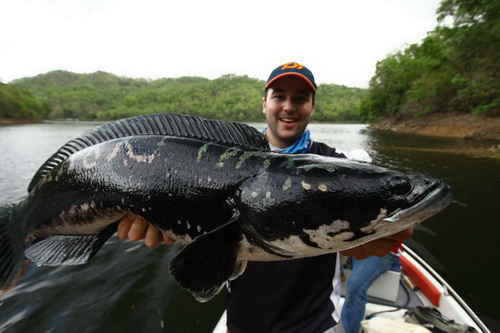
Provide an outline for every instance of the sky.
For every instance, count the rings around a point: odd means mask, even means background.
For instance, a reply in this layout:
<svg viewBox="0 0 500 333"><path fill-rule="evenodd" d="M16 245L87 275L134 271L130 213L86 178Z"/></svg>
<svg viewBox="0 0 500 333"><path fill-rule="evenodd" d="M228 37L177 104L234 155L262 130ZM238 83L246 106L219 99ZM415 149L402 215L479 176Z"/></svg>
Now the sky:
<svg viewBox="0 0 500 333"><path fill-rule="evenodd" d="M437 26L437 9L441 0L253 0L247 1L227 0L0 0L0 82L7 83L19 78L30 77L56 70L63 70L79 73L102 71L125 77L155 79L168 77L197 76L214 79L226 74L246 75L265 81L270 72L280 64L292 61L305 65L314 73L317 83L338 84L366 89L375 73L376 63L391 54L403 50L411 44L418 43Z"/></svg>

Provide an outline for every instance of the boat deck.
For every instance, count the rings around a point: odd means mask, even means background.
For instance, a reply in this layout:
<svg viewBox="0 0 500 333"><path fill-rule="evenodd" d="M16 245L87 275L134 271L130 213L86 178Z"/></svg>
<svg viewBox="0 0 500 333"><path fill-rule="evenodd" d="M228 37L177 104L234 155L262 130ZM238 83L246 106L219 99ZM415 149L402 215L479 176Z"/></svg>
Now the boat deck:
<svg viewBox="0 0 500 333"><path fill-rule="evenodd" d="M403 272L394 272L390 271L383 274L374 282L368 291L369 298L366 307L366 323L369 327L372 324L378 328L372 331L367 328L366 332L431 332L419 325L415 331L415 326L404 322L406 312L419 306L435 308L446 318L452 319L456 323L460 325L468 325L474 328L479 333L486 333L490 331L459 296L430 266L407 247L403 245L404 251L401 257ZM344 303L346 286L351 272L349 260L343 256L342 263L345 279L341 285L341 295L338 308L341 309ZM227 332L224 312L213 332L218 333ZM409 328L407 325L414 326Z"/></svg>
<svg viewBox="0 0 500 333"><path fill-rule="evenodd" d="M399 281L399 285L389 285L389 288L396 288L396 291L392 291L396 296L394 300L390 300L373 296L374 293L370 293L371 290L376 289L380 290L379 286L371 287L368 296L368 303L373 304L395 308L411 309L417 306L426 306L422 301L417 295L414 290L409 287L404 281L404 280L399 273L394 276ZM351 272L349 268L344 268L344 272L346 277L344 281L342 281L341 286L341 298L344 299L347 285L347 282ZM389 279L388 275L382 276L379 280Z"/></svg>

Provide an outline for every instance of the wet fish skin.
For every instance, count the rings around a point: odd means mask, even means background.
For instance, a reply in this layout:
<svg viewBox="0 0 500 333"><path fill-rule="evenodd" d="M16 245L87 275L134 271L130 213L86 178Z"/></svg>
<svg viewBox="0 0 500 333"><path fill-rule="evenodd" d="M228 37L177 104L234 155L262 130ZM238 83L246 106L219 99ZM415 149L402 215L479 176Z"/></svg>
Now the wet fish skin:
<svg viewBox="0 0 500 333"><path fill-rule="evenodd" d="M144 216L159 228L171 232L171 236L185 243L226 223L233 213L226 202L236 186L250 171L246 164L253 158L236 159L231 157L250 154L250 151L206 141L161 135L141 135L112 140L88 147L71 155L43 176L33 187L27 198L12 209L6 210L0 225L0 246L7 248L6 256L1 257L0 272L0 289L7 289L16 278L25 262L25 257L40 265L55 265L82 264L89 260L116 229L116 222L129 212ZM237 173L228 174L227 167L241 170ZM196 169L196 165L201 165L202 169Z"/></svg>
<svg viewBox="0 0 500 333"><path fill-rule="evenodd" d="M171 231L174 237L191 239L225 224L232 213L226 202L235 191L237 186L243 179L252 175L252 170L245 164L240 172L228 173L229 169L234 168L238 160L233 158L221 165L221 157L229 148L210 143L208 148L203 147L206 143L186 139L161 136L146 137L119 139L96 145L76 153L71 156L36 185L32 193L23 204L17 219L27 226L27 239L37 239L54 233L55 229L57 233L93 234L130 212L141 215L161 229ZM41 219L33 219L41 210L45 211ZM196 163L201 150L206 156ZM47 202L54 203L47 208ZM240 150L239 155L246 153Z"/></svg>
<svg viewBox="0 0 500 333"><path fill-rule="evenodd" d="M270 255L266 260L278 260L289 257L293 258L316 255L328 252L334 252L357 246L372 240L399 232L434 215L448 205L451 199L451 190L442 180L428 176L418 175L407 175L369 164L312 155L281 155L273 159L266 172L248 179L240 186L241 190L235 201L236 208L246 222L240 224L244 231L245 237L249 237ZM239 257L254 260L252 254L241 253ZM404 211L412 213L401 218ZM250 248L255 244L244 244ZM256 253L255 245L253 251L248 252Z"/></svg>
<svg viewBox="0 0 500 333"><path fill-rule="evenodd" d="M283 260L338 251L397 232L422 221L445 208L451 200L451 190L441 180L426 176L405 174L372 165L313 155L293 155L277 154L264 150L259 132L223 123L236 133L237 139L218 138L219 134L207 135L216 125L192 117L159 115L133 118L125 121L142 124L158 117L176 121L177 134L163 126L158 130L137 133L122 129L124 134L86 146L66 156L55 154L34 178L28 198L7 212L0 214L0 249L6 249L0 256L0 289L8 288L20 272L26 257L39 264L50 265L79 264L87 262L116 230L116 223L129 212L141 215L174 238L187 244L171 263L171 272L183 288L189 290L199 300L206 301L215 295L227 279L235 277L243 272L246 260ZM208 127L202 136L193 124Z"/></svg>

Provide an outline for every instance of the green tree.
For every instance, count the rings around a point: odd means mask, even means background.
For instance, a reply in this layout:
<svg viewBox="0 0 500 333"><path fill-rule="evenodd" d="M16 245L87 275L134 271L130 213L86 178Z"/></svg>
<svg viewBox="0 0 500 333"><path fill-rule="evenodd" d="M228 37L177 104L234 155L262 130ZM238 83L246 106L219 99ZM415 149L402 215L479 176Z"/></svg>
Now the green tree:
<svg viewBox="0 0 500 333"><path fill-rule="evenodd" d="M0 83L0 118L17 119L43 119L50 111L47 105L41 103L29 92L23 89L21 89L13 85Z"/></svg>
<svg viewBox="0 0 500 333"><path fill-rule="evenodd" d="M419 44L415 44L378 62L375 75L371 80L367 97L361 102L360 115L366 121L388 116L411 117L431 112L445 112L450 110L477 113L495 112L500 106L499 92L500 88L500 65L497 60L500 49L500 27L499 12L500 2L496 0L444 0L437 12L440 24ZM445 24L449 17L453 20L452 26Z"/></svg>
<svg viewBox="0 0 500 333"><path fill-rule="evenodd" d="M438 10L438 20L441 24L445 23L447 18L451 18L453 22L452 29L448 29L451 53L457 66L457 73L453 81L457 88L457 100L464 108L477 114L500 108L500 65L498 58L500 51L500 2L496 0L443 0Z"/></svg>
<svg viewBox="0 0 500 333"><path fill-rule="evenodd" d="M88 74L78 74L62 71L56 71L16 81L16 86L29 90L39 99L51 107L50 118L67 118L111 120L140 114L166 112L192 115L215 119L239 121L262 121L263 117L261 113L264 82L250 77L227 74L213 80L197 77L166 78L155 80L132 79L115 76L109 73L99 72ZM364 89L333 85L319 85L316 121L354 121L358 119L359 105Z"/></svg>

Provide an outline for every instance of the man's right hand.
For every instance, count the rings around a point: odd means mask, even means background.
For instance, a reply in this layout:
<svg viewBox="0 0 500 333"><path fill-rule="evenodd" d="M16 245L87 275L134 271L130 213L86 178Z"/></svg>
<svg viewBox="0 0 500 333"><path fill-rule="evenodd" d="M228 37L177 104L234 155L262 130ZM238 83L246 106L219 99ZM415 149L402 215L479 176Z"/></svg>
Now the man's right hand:
<svg viewBox="0 0 500 333"><path fill-rule="evenodd" d="M123 217L118 226L117 233L118 238L123 239L128 239L132 241L139 241L144 239L145 246L154 247L162 243L172 244L176 241L170 237L159 229L148 223L143 217L131 213Z"/></svg>

